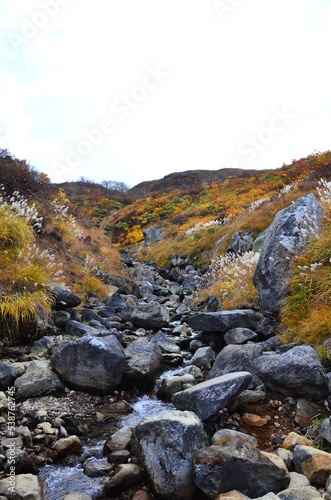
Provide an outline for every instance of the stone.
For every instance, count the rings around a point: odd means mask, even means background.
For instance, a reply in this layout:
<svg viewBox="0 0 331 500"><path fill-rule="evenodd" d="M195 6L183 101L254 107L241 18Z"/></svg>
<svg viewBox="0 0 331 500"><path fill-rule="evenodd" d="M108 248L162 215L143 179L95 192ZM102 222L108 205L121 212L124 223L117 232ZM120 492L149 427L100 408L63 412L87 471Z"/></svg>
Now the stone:
<svg viewBox="0 0 331 500"><path fill-rule="evenodd" d="M239 327L248 328L255 330L260 321L264 318L262 315L252 310L246 309L248 310L234 310L214 312L204 313L206 312L198 313L190 317L188 322L190 327L195 331L210 332L226 333L228 330Z"/></svg>
<svg viewBox="0 0 331 500"><path fill-rule="evenodd" d="M316 401L326 398L329 394L327 378L317 352L311 346L296 346L282 354L273 353L261 356L253 361L252 365L252 369L269 389L276 391L287 396L302 396L309 397Z"/></svg>
<svg viewBox="0 0 331 500"><path fill-rule="evenodd" d="M13 450L7 450L6 453L7 462L5 470L7 473L10 472L10 464L14 462L11 461L14 459L15 463L15 474L36 473L33 461L30 455L26 451L21 449L15 448L14 451L14 457L13 454Z"/></svg>
<svg viewBox="0 0 331 500"><path fill-rule="evenodd" d="M232 236L231 241L226 251L228 253L232 253L236 255L241 255L247 252L252 250L253 242L254 242L253 233L250 231L236 231Z"/></svg>
<svg viewBox="0 0 331 500"><path fill-rule="evenodd" d="M298 445L302 445L314 447L314 445L312 441L304 436L298 434L293 431L292 430L286 437L282 444L282 447L288 450L293 451L296 446Z"/></svg>
<svg viewBox="0 0 331 500"><path fill-rule="evenodd" d="M289 488L280 492L277 497L281 500L308 500L321 499L323 498L317 490L313 487L309 486L297 488Z"/></svg>
<svg viewBox="0 0 331 500"><path fill-rule="evenodd" d="M217 446L213 445L207 448L200 449L196 454L194 458L194 462L195 480L198 487L210 498L215 498L221 493L225 493L232 490L236 490L250 497L255 498L271 492L277 493L287 487L290 481L289 475L284 469L279 467L272 461L255 447L251 445L246 441L239 439L231 439L228 443L223 446Z"/></svg>
<svg viewBox="0 0 331 500"><path fill-rule="evenodd" d="M204 308L204 311L202 312L217 312L219 305L219 301L216 295L213 295L209 297Z"/></svg>
<svg viewBox="0 0 331 500"><path fill-rule="evenodd" d="M241 432L229 429L222 429L218 431L212 436L211 444L216 445L224 445L228 443L231 439L235 438L247 441L253 446L257 447L257 439L251 435L245 434Z"/></svg>
<svg viewBox="0 0 331 500"><path fill-rule="evenodd" d="M135 429L138 456L142 462L146 475L151 483L156 496L170 500L175 498L179 500L190 500L195 498L196 490L193 477L193 458L196 451L207 444L207 437L200 419L194 413L185 411L165 411L154 416L143 419Z"/></svg>
<svg viewBox="0 0 331 500"><path fill-rule="evenodd" d="M123 384L128 387L136 387L140 389L147 390L152 389L157 378L162 373L163 367L163 357L159 346L155 343L150 342L144 339L139 339L129 344L130 345L125 349L126 363L126 370L123 376Z"/></svg>
<svg viewBox="0 0 331 500"><path fill-rule="evenodd" d="M139 292L141 297L144 298L151 297L153 294L153 285L149 281L145 280L139 283Z"/></svg>
<svg viewBox="0 0 331 500"><path fill-rule="evenodd" d="M32 346L32 351L38 353L36 354L43 353L47 353L51 351L55 344L55 337L53 336L45 336L40 339L34 342Z"/></svg>
<svg viewBox="0 0 331 500"><path fill-rule="evenodd" d="M60 285L55 284L50 288L50 292L55 300L55 306L60 309L75 308L81 304L81 299L75 294L72 291L60 286Z"/></svg>
<svg viewBox="0 0 331 500"><path fill-rule="evenodd" d="M185 374L181 376L177 375L166 377L163 379L160 387L157 392L157 397L161 399L165 399L169 398L174 394L183 390L187 384L194 385L196 382L194 376L189 374Z"/></svg>
<svg viewBox="0 0 331 500"><path fill-rule="evenodd" d="M220 494L221 495L218 495L216 500L251 500L250 498L235 490L232 490L232 491Z"/></svg>
<svg viewBox="0 0 331 500"><path fill-rule="evenodd" d="M225 375L203 382L183 391L177 393L172 396L171 400L175 407L180 410L189 410L195 412L203 421L227 406L233 400L248 386L252 378L250 373L246 372L238 372Z"/></svg>
<svg viewBox="0 0 331 500"><path fill-rule="evenodd" d="M157 343L159 346L162 352L169 353L180 354L181 351L179 346L172 340L170 339L160 331L159 331L152 337L151 342L153 343Z"/></svg>
<svg viewBox="0 0 331 500"><path fill-rule="evenodd" d="M65 332L72 335L79 337L83 337L85 335L92 335L95 333L95 329L92 327L75 320L70 320L66 323L65 328Z"/></svg>
<svg viewBox="0 0 331 500"><path fill-rule="evenodd" d="M327 417L329 418L324 419L320 428L319 431L320 436L327 441L329 442L327 443L331 443L331 417Z"/></svg>
<svg viewBox="0 0 331 500"><path fill-rule="evenodd" d="M62 438L58 440L53 444L52 449L53 449L58 453L59 457L63 458L69 455L76 454L81 454L83 449L82 444L80 440L76 435L73 435L66 438Z"/></svg>
<svg viewBox="0 0 331 500"><path fill-rule="evenodd" d="M229 345L225 347L221 351L216 358L212 368L207 377L208 380L229 373L240 371L248 371L252 373L252 364L254 360L262 355L263 351L263 346L260 342L259 344ZM252 380L255 385L260 385L261 383L260 379L256 376L252 374Z"/></svg>
<svg viewBox="0 0 331 500"><path fill-rule="evenodd" d="M104 455L107 455L113 452L124 450L129 450L131 446L131 441L133 434L134 427L130 426L124 426L117 431L109 437L106 441L104 445L103 452Z"/></svg>
<svg viewBox="0 0 331 500"><path fill-rule="evenodd" d="M105 461L97 461L93 460L91 461L86 461L84 465L84 472L87 476L92 478L99 477L108 476L109 474L113 468L111 464Z"/></svg>
<svg viewBox="0 0 331 500"><path fill-rule="evenodd" d="M197 350L194 354L190 361L190 364L197 366L200 368L210 369L214 361L216 356L214 350L209 346L207 347L202 347L198 349Z"/></svg>
<svg viewBox="0 0 331 500"><path fill-rule="evenodd" d="M120 494L139 483L140 483L143 478L143 473L142 468L135 464L120 464L115 471L115 475L108 481L104 484L104 493L106 496L106 498L114 497Z"/></svg>
<svg viewBox="0 0 331 500"><path fill-rule="evenodd" d="M144 247L149 246L153 241L157 242L161 241L164 236L163 228L155 226L143 230L144 242Z"/></svg>
<svg viewBox="0 0 331 500"><path fill-rule="evenodd" d="M30 474L20 474L16 475L14 483L10 477L5 478L0 480L0 495L1 495L10 500L42 500L42 482L36 475ZM15 487L13 492L13 483Z"/></svg>
<svg viewBox="0 0 331 500"><path fill-rule="evenodd" d="M177 376L181 376L185 374L189 374L194 376L194 378L198 381L202 381L203 379L203 375L201 371L197 366L193 365L189 365L185 367L177 373Z"/></svg>
<svg viewBox="0 0 331 500"><path fill-rule="evenodd" d="M125 301L120 294L116 292L106 299L105 298L105 303L107 307L110 307L115 309L116 310L122 310L125 306Z"/></svg>
<svg viewBox="0 0 331 500"><path fill-rule="evenodd" d="M290 483L288 487L289 488L300 488L304 487L309 486L311 485L309 479L305 476L294 471L293 471L289 473L290 475Z"/></svg>
<svg viewBox="0 0 331 500"><path fill-rule="evenodd" d="M301 398L297 402L295 410L295 421L300 427L304 429L309 427L313 418L324 410L321 407L311 401Z"/></svg>
<svg viewBox="0 0 331 500"><path fill-rule="evenodd" d="M293 467L293 452L284 448L278 448L276 451L277 455L283 460L288 468L288 469L292 469Z"/></svg>
<svg viewBox="0 0 331 500"><path fill-rule="evenodd" d="M139 292L137 284L131 280L120 276L110 273L102 272L102 280L105 284L113 286L117 288L117 293L127 295L133 294L138 296ZM111 305L113 304L106 303L106 305Z"/></svg>
<svg viewBox="0 0 331 500"><path fill-rule="evenodd" d="M53 367L70 386L76 389L88 392L106 394L112 392L120 383L126 367L126 359L124 351L117 339L112 335L98 339L87 336L66 344L62 347L52 356L51 361Z"/></svg>
<svg viewBox="0 0 331 500"><path fill-rule="evenodd" d="M226 344L236 344L238 345L245 344L250 341L254 341L258 340L258 337L257 333L247 328L233 328L235 329L230 329L224 336L224 340Z"/></svg>
<svg viewBox="0 0 331 500"><path fill-rule="evenodd" d="M0 390L3 391L7 391L9 387L13 387L14 383L18 376L18 372L16 368L10 364L8 363L1 363L0 366Z"/></svg>
<svg viewBox="0 0 331 500"><path fill-rule="evenodd" d="M24 399L53 394L63 389L63 386L57 374L52 371L47 361L33 361L27 368L24 374L15 380L16 396L17 399Z"/></svg>
<svg viewBox="0 0 331 500"><path fill-rule="evenodd" d="M127 304L120 314L123 321L130 322L134 325L138 327L142 327L148 329L159 329L163 327L168 327L170 320L169 311L165 306L153 300L147 303Z"/></svg>
<svg viewBox="0 0 331 500"><path fill-rule="evenodd" d="M297 445L294 449L294 459L295 471L306 476L309 480L311 484L316 486L325 487L327 480L331 473L331 454L317 449L310 446Z"/></svg>
<svg viewBox="0 0 331 500"><path fill-rule="evenodd" d="M63 497L63 500L93 500L93 499L90 495L80 492L73 492L68 494Z"/></svg>
<svg viewBox="0 0 331 500"><path fill-rule="evenodd" d="M259 295L261 304L261 311L266 316L277 316L280 311L281 304L288 291L288 281L291 275L291 262L295 256L301 253L307 245L309 239L320 232L322 223L323 213L323 208L312 193L299 199L293 204L277 213L274 220L268 230L264 244L262 248L257 266L254 274L253 281Z"/></svg>
<svg viewBox="0 0 331 500"><path fill-rule="evenodd" d="M66 325L67 322L71 319L70 312L69 312L65 310L59 310L57 311L53 311L52 316L53 321L56 327L62 329L64 329Z"/></svg>
<svg viewBox="0 0 331 500"><path fill-rule="evenodd" d="M108 461L109 463L118 465L120 464L127 463L129 458L131 457L131 453L127 450L120 450L112 453L108 455Z"/></svg>
<svg viewBox="0 0 331 500"><path fill-rule="evenodd" d="M242 418L242 422L249 426L258 427L262 427L268 424L269 420L266 418L261 417L258 415L250 413L244 413L244 414Z"/></svg>

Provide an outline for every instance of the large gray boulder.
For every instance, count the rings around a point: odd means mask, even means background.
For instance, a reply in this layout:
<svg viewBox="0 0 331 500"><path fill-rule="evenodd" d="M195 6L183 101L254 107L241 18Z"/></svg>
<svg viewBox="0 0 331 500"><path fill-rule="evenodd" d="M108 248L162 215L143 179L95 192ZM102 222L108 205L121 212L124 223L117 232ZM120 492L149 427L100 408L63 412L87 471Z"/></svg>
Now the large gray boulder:
<svg viewBox="0 0 331 500"><path fill-rule="evenodd" d="M254 239L252 231L236 231L233 235L230 243L227 249L227 253L233 253L236 255L241 255L248 251L252 250Z"/></svg>
<svg viewBox="0 0 331 500"><path fill-rule="evenodd" d="M271 492L277 493L287 487L290 481L290 478L285 468L280 468L265 455L254 446L247 442L247 440L232 438L223 446L217 446L213 445L207 448L203 448L196 453L194 460L195 481L197 485L209 498L214 499L221 493L225 493L234 490L236 490L246 495L250 498L256 498Z"/></svg>
<svg viewBox="0 0 331 500"><path fill-rule="evenodd" d="M318 355L312 347L308 346L297 346L282 354L272 353L268 353L254 360L251 368L269 389L274 390L288 396L302 396L310 398L316 401L322 400L329 395L328 380Z"/></svg>
<svg viewBox="0 0 331 500"><path fill-rule="evenodd" d="M61 285L54 284L50 289L50 294L54 297L55 301L55 306L61 309L65 308L73 308L79 306L81 303L81 299L75 294L72 291L60 286Z"/></svg>
<svg viewBox="0 0 331 500"><path fill-rule="evenodd" d="M181 350L179 346L172 340L167 336L160 331L159 331L152 337L151 342L153 343L157 343L159 346L162 352L180 354Z"/></svg>
<svg viewBox="0 0 331 500"><path fill-rule="evenodd" d="M246 310L234 310L205 313L207 312L198 313L189 318L189 325L193 330L205 332L215 332L224 333L231 329L239 327L248 328L255 330L260 322L262 321L263 317L260 313L248 309Z"/></svg>
<svg viewBox="0 0 331 500"><path fill-rule="evenodd" d="M16 393L16 398L21 399L32 398L56 393L63 388L63 386L57 374L52 371L49 365L46 361L33 361L28 367L23 375L16 379L15 383Z"/></svg>
<svg viewBox="0 0 331 500"><path fill-rule="evenodd" d="M309 240L320 231L323 214L323 208L312 193L297 200L297 202L279 212L276 216L268 231L265 242L262 248L258 263L254 274L253 281L257 289L261 302L261 310L265 316L276 316L279 314L282 301L288 292L288 286L287 282L291 275L291 261L296 255L304 250Z"/></svg>
<svg viewBox="0 0 331 500"><path fill-rule="evenodd" d="M109 393L113 390L120 384L126 365L126 360L124 350L114 335L110 335L105 337L95 338L89 336L85 336L76 341L68 343L62 347L52 356L51 361L53 367L69 385L76 389L92 393Z"/></svg>
<svg viewBox="0 0 331 500"><path fill-rule="evenodd" d="M146 418L138 424L135 430L137 453L144 467L146 474L150 481L157 496L166 500L188 500L196 498L196 488L193 477L193 458L196 451L207 445L207 437L200 419L193 412L165 411L151 417Z"/></svg>
<svg viewBox="0 0 331 500"><path fill-rule="evenodd" d="M2 391L6 390L13 385L15 381L18 376L18 372L16 368L12 365L8 363L1 363L0 366L0 390Z"/></svg>
<svg viewBox="0 0 331 500"><path fill-rule="evenodd" d="M219 376L240 371L247 371L253 373L252 366L253 361L261 356L263 352L263 346L262 342L257 344L252 344L236 345L232 344L225 347L218 355L211 370L208 375L207 379L209 380ZM253 375L253 382L258 385L260 381L257 376Z"/></svg>
<svg viewBox="0 0 331 500"><path fill-rule="evenodd" d="M136 387L140 389L149 390L153 387L158 376L162 373L163 367L163 359L161 350L157 343L153 343L143 339L138 339L130 344L125 350L126 362L126 370L123 379L123 385L130 387Z"/></svg>
<svg viewBox="0 0 331 500"><path fill-rule="evenodd" d="M194 412L203 420L204 420L215 414L220 410L228 406L228 404L236 398L241 392L247 388L252 378L251 374L247 372L239 372L225 375L203 382L183 391L177 393L172 396L171 400L175 407L180 410L189 410Z"/></svg>
<svg viewBox="0 0 331 500"><path fill-rule="evenodd" d="M129 321L136 326L141 327L148 329L159 329L163 327L168 327L170 320L168 309L164 306L155 301L152 301L147 303L139 303L134 307L130 305L126 306L123 310L121 316L124 321Z"/></svg>

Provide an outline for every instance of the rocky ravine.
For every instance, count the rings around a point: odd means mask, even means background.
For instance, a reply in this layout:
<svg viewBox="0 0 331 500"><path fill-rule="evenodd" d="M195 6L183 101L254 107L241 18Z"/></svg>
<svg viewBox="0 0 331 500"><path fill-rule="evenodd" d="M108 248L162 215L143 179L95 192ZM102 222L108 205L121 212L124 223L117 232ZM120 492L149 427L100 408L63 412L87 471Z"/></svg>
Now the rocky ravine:
<svg viewBox="0 0 331 500"><path fill-rule="evenodd" d="M322 214L321 205L310 195L278 214L267 234L254 280L261 297L262 312L250 310L218 311L216 299L209 301L204 311L194 314L190 308L190 298L200 276L188 259L174 257L167 277L161 277L156 271L141 264L128 261L136 277L134 281L108 275L103 277L119 290L105 300L94 294L79 314L76 309L81 303L74 294L57 286L52 290L57 301L53 317L54 325L30 348L1 348L0 381L0 421L1 442L0 455L0 498L35 500L43 497L43 467L48 464L82 465L85 474L100 486L93 498L168 499L298 499L331 498L331 454L326 451L331 443L331 422L329 418L330 374L325 373L317 353L309 346L282 345L277 335L277 315L291 256L303 249L310 234L318 232ZM142 419L137 425L118 427L119 416L130 412L136 396L148 392L169 403L164 411ZM97 461L99 450L82 449L93 428L104 425L103 459ZM63 484L63 492L57 498L89 500L93 496L70 484ZM16 413L15 437L9 435L11 407L6 390L15 387ZM169 368L178 368L169 374L155 387L157 378ZM15 460L15 494L11 487L11 465ZM317 415L321 426L313 423Z"/></svg>

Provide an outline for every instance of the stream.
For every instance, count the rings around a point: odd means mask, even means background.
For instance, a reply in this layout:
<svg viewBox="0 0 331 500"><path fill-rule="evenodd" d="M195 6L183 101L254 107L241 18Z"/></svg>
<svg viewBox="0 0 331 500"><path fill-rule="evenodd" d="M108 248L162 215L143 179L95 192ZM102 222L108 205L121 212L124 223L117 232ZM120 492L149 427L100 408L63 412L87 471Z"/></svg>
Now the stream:
<svg viewBox="0 0 331 500"><path fill-rule="evenodd" d="M88 494L95 500L101 498L104 482L108 479L107 477L95 478L88 477L84 472L84 465L89 461L97 461L107 463L107 458L102 455L102 451L105 440L114 432L114 423L107 420L98 423L96 428L91 429L86 441L82 438L83 444L83 454L77 458L75 462L70 466L66 465L48 465L41 469L39 476L44 480L44 487L43 491L44 497L48 500L62 500L65 496L71 492L79 492ZM144 418L149 417L166 410L174 409L173 405L157 399L155 395L150 395L144 394L137 399L137 401L131 404L133 411L129 414L120 417L115 425L118 429L125 426L136 426ZM167 371L163 373L156 383L156 388L160 385L163 378L171 376L181 371L182 367Z"/></svg>

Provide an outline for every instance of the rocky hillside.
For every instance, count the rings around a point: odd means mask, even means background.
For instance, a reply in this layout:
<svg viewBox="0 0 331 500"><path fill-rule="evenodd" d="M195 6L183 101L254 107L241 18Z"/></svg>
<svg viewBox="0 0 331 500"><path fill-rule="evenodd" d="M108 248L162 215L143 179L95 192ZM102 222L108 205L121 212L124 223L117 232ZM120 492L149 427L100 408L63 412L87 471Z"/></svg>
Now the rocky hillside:
<svg viewBox="0 0 331 500"><path fill-rule="evenodd" d="M331 191L329 153L315 155L278 171L243 180L237 177L197 188L193 220L177 226L174 212L146 225L144 243L132 245L121 257L105 233L111 218L135 209L135 223L157 199L162 209L177 197L164 193L162 203L158 194L134 201L129 193L118 191L112 202L122 204L109 209L112 215L85 216L101 194L111 202L111 195L101 187L54 186L23 162L16 162L17 172L31 182L21 197L4 184L1 199L0 249L2 341L0 347L0 497L23 499L28 491L31 498L133 499L276 499L331 498L330 359ZM198 218L202 210L216 210L217 203L226 209L232 199L234 210L206 220ZM173 208L183 203L183 196L173 203ZM281 183L285 170L290 182Z"/></svg>

